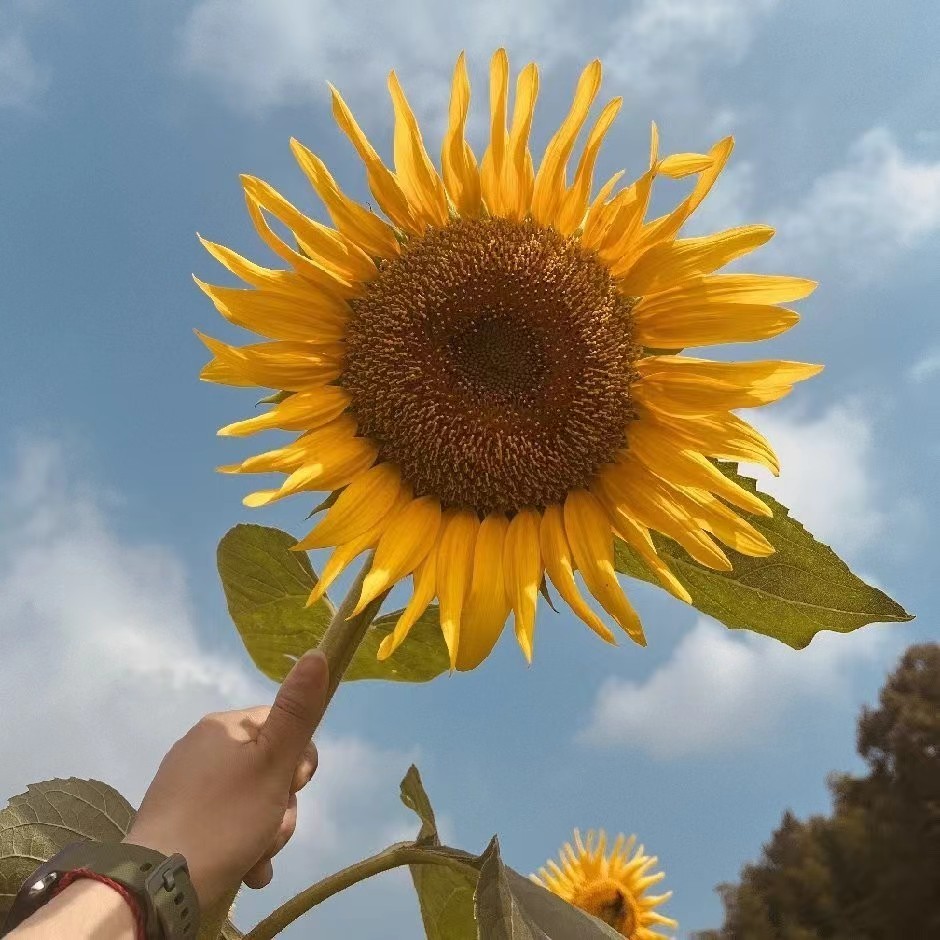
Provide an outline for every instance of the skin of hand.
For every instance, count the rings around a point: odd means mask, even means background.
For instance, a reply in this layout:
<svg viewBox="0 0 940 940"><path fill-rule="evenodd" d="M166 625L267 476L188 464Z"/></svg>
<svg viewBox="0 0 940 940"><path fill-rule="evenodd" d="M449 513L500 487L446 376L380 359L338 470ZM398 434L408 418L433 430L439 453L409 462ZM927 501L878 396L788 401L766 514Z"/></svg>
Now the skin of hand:
<svg viewBox="0 0 940 940"><path fill-rule="evenodd" d="M319 759L311 738L324 712L329 668L321 652L311 651L299 658L279 689L273 705L206 715L167 752L123 841L153 849L167 855L179 852L185 857L203 912L243 881L250 888L263 888L273 879L272 859L294 834L297 816L297 793L313 776Z"/></svg>

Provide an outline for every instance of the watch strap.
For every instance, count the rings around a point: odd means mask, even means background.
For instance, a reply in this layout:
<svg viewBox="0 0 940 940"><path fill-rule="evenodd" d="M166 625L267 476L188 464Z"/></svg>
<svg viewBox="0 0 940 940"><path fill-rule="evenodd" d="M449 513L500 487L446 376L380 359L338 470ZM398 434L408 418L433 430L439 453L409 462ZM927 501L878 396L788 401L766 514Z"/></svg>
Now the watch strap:
<svg viewBox="0 0 940 940"><path fill-rule="evenodd" d="M82 868L90 869L124 885L139 899L146 909L146 930L148 940L194 940L198 930L200 910L197 896L190 879L185 858L180 853L167 857L157 851L130 843L82 841L71 843L37 869L24 883L7 917L3 935L23 921L48 900L61 874L67 871Z"/></svg>

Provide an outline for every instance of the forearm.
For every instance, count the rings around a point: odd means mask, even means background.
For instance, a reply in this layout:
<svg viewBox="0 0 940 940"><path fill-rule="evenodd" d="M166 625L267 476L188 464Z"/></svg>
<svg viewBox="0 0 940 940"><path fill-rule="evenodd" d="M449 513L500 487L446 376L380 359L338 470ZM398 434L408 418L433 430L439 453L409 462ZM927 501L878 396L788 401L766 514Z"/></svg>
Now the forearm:
<svg viewBox="0 0 940 940"><path fill-rule="evenodd" d="M135 923L130 907L117 891L107 885L88 878L81 878L66 887L8 935L13 940L47 940L51 937L73 938L77 940L135 940Z"/></svg>

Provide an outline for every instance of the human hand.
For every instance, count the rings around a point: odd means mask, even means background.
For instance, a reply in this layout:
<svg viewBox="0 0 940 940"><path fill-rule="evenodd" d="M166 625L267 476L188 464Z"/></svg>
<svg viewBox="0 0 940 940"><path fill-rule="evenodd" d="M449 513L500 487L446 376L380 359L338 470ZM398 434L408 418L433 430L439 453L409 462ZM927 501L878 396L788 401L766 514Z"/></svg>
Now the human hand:
<svg viewBox="0 0 940 940"><path fill-rule="evenodd" d="M250 888L264 888L273 878L272 860L294 833L297 814L296 792L310 781L317 767L317 751L310 739L324 712L329 669L322 653L310 651L299 659L283 682L272 705L206 715L167 752L123 841L151 848L168 856L179 851L187 860L191 878L203 911L215 904L242 881Z"/></svg>

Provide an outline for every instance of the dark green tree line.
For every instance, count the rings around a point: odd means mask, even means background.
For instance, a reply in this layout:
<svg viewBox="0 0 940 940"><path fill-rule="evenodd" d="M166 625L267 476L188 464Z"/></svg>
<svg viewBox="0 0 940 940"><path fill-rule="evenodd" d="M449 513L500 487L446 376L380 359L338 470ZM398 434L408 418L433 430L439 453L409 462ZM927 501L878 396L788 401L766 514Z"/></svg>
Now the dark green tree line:
<svg viewBox="0 0 940 940"><path fill-rule="evenodd" d="M869 767L866 776L834 775L828 780L834 801L832 816L815 816L803 823L787 811L758 862L744 867L739 883L719 886L726 918L721 929L697 934L697 940L926 940L940 937L940 644L922 644L909 648L881 690L878 707L863 710L858 723L857 748Z"/></svg>

